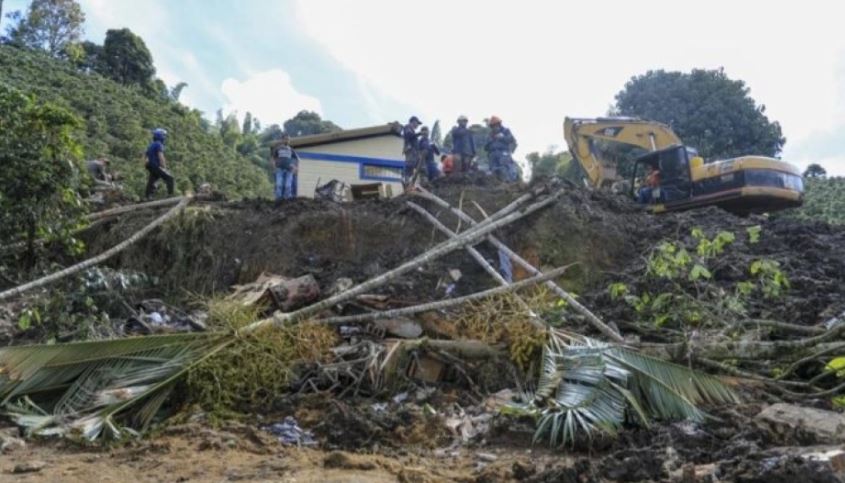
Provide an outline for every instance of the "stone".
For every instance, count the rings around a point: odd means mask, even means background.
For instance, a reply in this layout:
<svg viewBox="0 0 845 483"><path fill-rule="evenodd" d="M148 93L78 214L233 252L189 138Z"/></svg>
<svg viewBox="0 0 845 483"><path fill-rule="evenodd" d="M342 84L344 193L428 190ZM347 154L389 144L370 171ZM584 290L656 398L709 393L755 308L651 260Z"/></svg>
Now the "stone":
<svg viewBox="0 0 845 483"><path fill-rule="evenodd" d="M13 472L15 474L19 474L39 472L47 466L45 462L37 460L32 460L15 465Z"/></svg>
<svg viewBox="0 0 845 483"><path fill-rule="evenodd" d="M831 411L806 407L783 403L776 403L765 408L754 418L758 423L778 433L782 433L790 431L803 431L816 437L818 443L840 443L845 442L845 415Z"/></svg>

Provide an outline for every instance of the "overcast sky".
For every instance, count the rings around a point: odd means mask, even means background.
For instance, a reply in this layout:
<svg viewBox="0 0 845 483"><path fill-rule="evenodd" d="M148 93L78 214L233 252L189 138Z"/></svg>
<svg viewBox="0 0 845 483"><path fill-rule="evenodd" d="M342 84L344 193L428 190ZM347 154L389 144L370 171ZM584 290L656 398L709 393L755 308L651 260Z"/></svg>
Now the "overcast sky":
<svg viewBox="0 0 845 483"><path fill-rule="evenodd" d="M660 0L581 2L543 1L446 1L404 2L393 0L274 0L80 0L87 17L86 37L101 43L106 29L127 27L143 37L152 51L159 76L169 84L188 82L181 101L206 112L211 117L220 106L227 111L252 112L263 124L280 123L302 109L314 110L348 129L419 115L427 125L438 119L448 128L461 113L477 121L496 113L520 141L520 154L564 144L561 127L564 116L593 117L605 114L615 95L631 77L653 69L682 70L723 67L731 78L745 80L757 102L765 105L769 118L780 122L787 140L782 158L800 165L818 161L831 172L845 176L845 36L842 32L845 3L838 1L769 2ZM24 8L25 0L6 0L5 11Z"/></svg>

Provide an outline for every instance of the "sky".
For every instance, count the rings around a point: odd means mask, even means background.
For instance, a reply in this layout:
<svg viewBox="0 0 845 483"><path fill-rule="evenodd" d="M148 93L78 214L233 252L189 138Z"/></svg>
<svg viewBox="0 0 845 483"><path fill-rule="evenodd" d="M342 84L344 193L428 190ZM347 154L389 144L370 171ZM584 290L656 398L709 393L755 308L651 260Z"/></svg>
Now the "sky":
<svg viewBox="0 0 845 483"><path fill-rule="evenodd" d="M86 38L101 44L107 29L127 27L142 37L152 52L158 75L169 85L187 81L180 101L205 112L212 119L218 109L240 114L250 111L265 125L282 122L302 109L312 110L348 129L419 116L428 125L439 119L445 130L463 113L474 123L496 114L520 141L518 155L563 146L563 117L597 117L605 114L628 79L652 69L681 70L723 67L730 78L744 80L771 120L780 122L787 141L781 158L801 166L817 161L832 174L845 175L845 36L840 32L845 3L836 1L772 2L657 0L587 2L472 0L430 0L414 3L391 0L80 0L86 19ZM4 11L26 8L26 0L5 0Z"/></svg>

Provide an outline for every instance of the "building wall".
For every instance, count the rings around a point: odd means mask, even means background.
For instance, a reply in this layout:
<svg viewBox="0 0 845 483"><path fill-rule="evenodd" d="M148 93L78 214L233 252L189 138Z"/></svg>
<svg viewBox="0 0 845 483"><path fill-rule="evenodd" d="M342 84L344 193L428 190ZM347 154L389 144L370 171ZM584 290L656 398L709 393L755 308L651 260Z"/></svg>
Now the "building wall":
<svg viewBox="0 0 845 483"><path fill-rule="evenodd" d="M297 149L300 159L297 194L301 197L313 197L315 187L336 179L350 185L380 182L390 185L394 197L402 193L401 172L405 162L402 153L403 142L401 138L393 135L385 135L376 137L320 145Z"/></svg>

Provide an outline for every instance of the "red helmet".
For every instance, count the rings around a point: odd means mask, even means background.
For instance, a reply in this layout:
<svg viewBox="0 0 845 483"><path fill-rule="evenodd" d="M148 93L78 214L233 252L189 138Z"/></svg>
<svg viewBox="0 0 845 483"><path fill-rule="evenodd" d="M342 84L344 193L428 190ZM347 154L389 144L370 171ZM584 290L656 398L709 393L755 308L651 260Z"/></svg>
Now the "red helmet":
<svg viewBox="0 0 845 483"><path fill-rule="evenodd" d="M502 123L502 120L497 116L494 115L490 117L488 122L490 126L499 125Z"/></svg>

